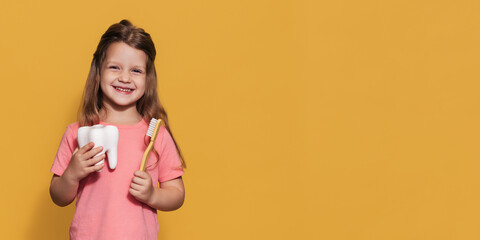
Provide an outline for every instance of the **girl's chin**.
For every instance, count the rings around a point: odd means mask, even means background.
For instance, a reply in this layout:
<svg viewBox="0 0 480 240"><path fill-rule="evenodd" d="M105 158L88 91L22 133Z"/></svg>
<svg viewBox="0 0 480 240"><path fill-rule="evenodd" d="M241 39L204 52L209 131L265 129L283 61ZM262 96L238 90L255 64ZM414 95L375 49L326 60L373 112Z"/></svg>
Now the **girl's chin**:
<svg viewBox="0 0 480 240"><path fill-rule="evenodd" d="M136 101L121 101L108 99L104 99L103 104L107 109L112 109L120 111L124 111L129 109L132 108L136 109Z"/></svg>

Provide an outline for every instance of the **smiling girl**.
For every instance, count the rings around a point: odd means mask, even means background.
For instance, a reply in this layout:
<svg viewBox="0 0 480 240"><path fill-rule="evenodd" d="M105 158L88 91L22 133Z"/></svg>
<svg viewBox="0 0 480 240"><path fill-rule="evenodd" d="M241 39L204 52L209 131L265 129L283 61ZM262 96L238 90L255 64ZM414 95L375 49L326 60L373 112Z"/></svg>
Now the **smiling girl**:
<svg viewBox="0 0 480 240"><path fill-rule="evenodd" d="M154 62L156 51L150 35L140 28L136 28L128 20L123 20L119 23L114 24L103 34L95 52L85 87L83 103L78 122L68 125L61 142L51 169L53 175L50 187L50 194L54 203L60 206L68 206L76 197L76 208L70 229L70 239L157 239L159 229L156 210L168 211L175 210L181 207L184 201L185 192L182 177L185 163L170 129L167 115L159 100L157 92L157 80ZM78 149L77 136L78 127L91 126L96 124L117 126L119 131L118 152L118 166L114 169L105 168L105 163L97 164L106 158L105 154L95 156L103 150L101 146L95 148L92 142ZM156 154L151 154L148 160L147 171L138 171L143 154L146 148L145 139L148 126L148 121L152 118L160 119L166 124L160 128L154 147Z"/></svg>

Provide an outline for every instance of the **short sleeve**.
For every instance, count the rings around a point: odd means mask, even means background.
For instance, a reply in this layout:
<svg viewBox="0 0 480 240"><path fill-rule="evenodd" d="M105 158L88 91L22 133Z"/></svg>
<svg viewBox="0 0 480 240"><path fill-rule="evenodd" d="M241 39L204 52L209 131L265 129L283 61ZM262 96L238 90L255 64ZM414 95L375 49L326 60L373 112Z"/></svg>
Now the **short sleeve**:
<svg viewBox="0 0 480 240"><path fill-rule="evenodd" d="M51 172L59 176L61 176L67 167L70 161L72 155L74 151L77 146L76 133L74 129L74 124L70 124L67 128L63 136L58 149L55 159L51 168Z"/></svg>
<svg viewBox="0 0 480 240"><path fill-rule="evenodd" d="M159 148L161 153L159 153L160 157L158 171L158 182L165 182L174 179L183 175L184 173L182 165L174 142L171 136L163 125L159 132L159 136L157 136L161 139ZM159 142L157 138L157 142Z"/></svg>

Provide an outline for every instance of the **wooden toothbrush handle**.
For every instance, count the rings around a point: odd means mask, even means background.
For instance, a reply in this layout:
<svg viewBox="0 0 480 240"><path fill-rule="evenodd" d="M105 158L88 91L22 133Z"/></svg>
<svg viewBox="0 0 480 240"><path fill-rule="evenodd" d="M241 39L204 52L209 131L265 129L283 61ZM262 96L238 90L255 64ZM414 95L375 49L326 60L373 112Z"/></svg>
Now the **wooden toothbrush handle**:
<svg viewBox="0 0 480 240"><path fill-rule="evenodd" d="M150 142L145 152L144 153L142 160L141 165L139 170L141 171L145 171L146 167L147 160L150 153L153 147L154 143L155 142L151 141Z"/></svg>

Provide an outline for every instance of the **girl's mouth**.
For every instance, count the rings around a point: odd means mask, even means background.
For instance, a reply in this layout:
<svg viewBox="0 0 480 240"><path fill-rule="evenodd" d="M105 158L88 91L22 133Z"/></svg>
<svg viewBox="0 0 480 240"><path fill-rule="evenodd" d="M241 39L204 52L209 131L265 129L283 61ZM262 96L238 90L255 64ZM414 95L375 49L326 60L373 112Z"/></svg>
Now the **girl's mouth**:
<svg viewBox="0 0 480 240"><path fill-rule="evenodd" d="M129 94L134 91L134 89L124 88L113 86L112 86L116 91L121 93L124 94Z"/></svg>

